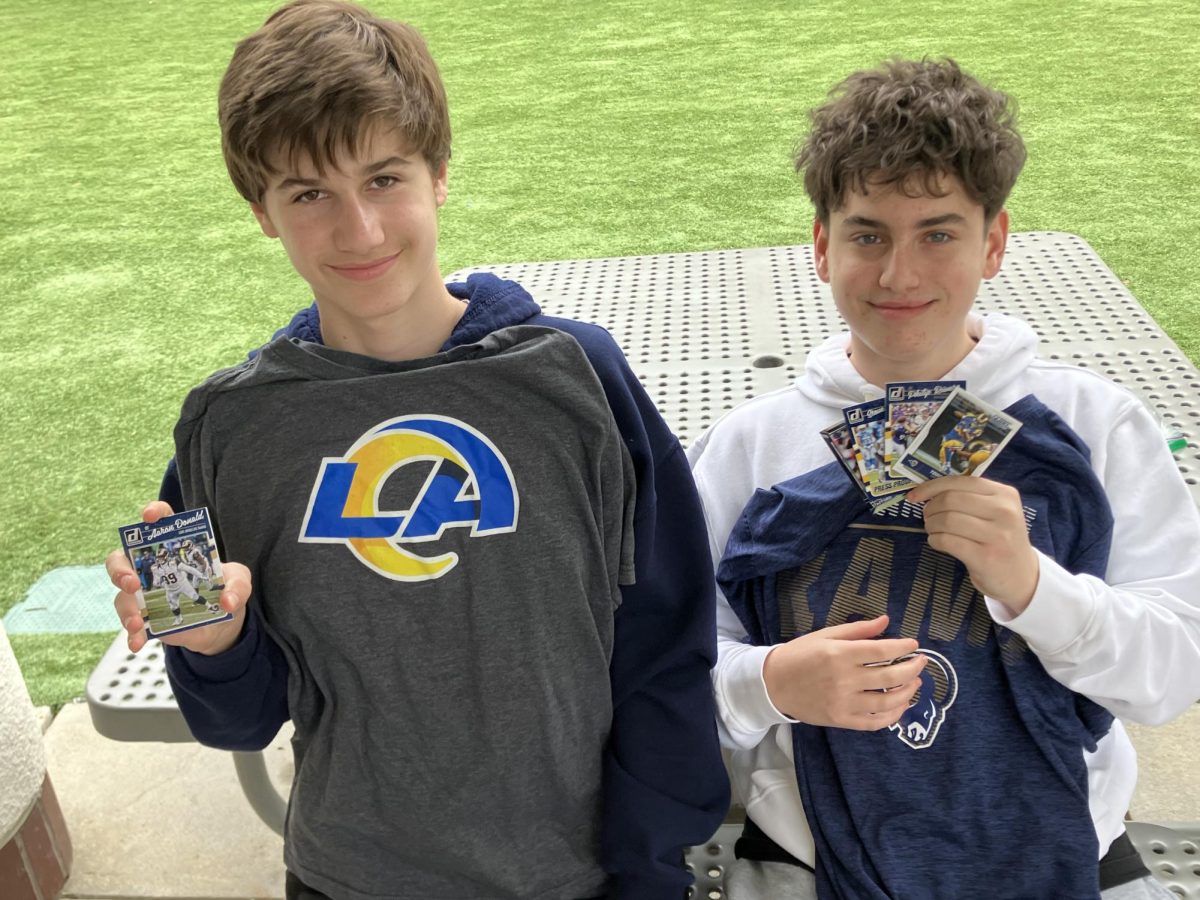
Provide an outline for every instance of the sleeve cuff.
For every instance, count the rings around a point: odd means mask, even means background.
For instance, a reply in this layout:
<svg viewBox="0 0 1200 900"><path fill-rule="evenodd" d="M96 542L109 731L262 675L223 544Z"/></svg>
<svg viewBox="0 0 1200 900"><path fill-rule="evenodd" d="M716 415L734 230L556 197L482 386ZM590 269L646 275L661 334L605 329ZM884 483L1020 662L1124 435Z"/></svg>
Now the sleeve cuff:
<svg viewBox="0 0 1200 900"><path fill-rule="evenodd" d="M1019 634L1038 655L1048 656L1062 652L1084 634L1095 613L1093 594L1078 582L1084 576L1074 576L1039 550L1039 578L1032 600L1023 612L1014 616L999 602L990 597L984 598L993 621Z"/></svg>
<svg viewBox="0 0 1200 900"><path fill-rule="evenodd" d="M796 722L796 720L779 711L770 699L763 675L763 665L773 646L740 645L726 649L727 659L723 666L723 676L718 698L729 730L750 734L763 732L776 725Z"/></svg>
<svg viewBox="0 0 1200 900"><path fill-rule="evenodd" d="M233 682L244 676L248 671L258 651L261 637L256 614L248 608L242 631L234 645L222 653L211 655L203 654L179 647L179 659L190 673L199 680L212 683Z"/></svg>

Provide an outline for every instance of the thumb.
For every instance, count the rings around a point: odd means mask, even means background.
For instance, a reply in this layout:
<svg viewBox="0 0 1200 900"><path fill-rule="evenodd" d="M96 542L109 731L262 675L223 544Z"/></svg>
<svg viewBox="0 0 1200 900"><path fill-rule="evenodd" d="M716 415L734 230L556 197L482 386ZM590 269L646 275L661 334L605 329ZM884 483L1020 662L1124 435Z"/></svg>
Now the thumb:
<svg viewBox="0 0 1200 900"><path fill-rule="evenodd" d="M163 518L174 514L170 505L164 501L159 500L155 500L146 505L143 511L143 520L149 524L153 524Z"/></svg>
<svg viewBox="0 0 1200 900"><path fill-rule="evenodd" d="M890 618L886 615L882 615L873 619L865 620L859 620L821 629L823 636L829 639L848 640L861 640L874 638L882 634L888 624Z"/></svg>
<svg viewBox="0 0 1200 900"><path fill-rule="evenodd" d="M222 565L225 584L225 589L221 592L222 606L229 612L246 605L252 593L252 577L249 568L242 564L233 562L224 562Z"/></svg>

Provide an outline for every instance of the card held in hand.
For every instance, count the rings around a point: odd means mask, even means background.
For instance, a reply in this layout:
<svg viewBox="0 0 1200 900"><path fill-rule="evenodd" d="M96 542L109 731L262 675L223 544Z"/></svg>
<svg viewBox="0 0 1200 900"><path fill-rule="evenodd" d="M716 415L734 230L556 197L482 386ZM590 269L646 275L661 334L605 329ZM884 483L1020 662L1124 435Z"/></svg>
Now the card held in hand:
<svg viewBox="0 0 1200 900"><path fill-rule="evenodd" d="M885 391L887 413L885 429L884 462L889 473L894 475L892 467L917 435L955 387L966 387L965 381L921 381L917 382L894 382L886 384Z"/></svg>
<svg viewBox="0 0 1200 900"><path fill-rule="evenodd" d="M894 471L918 483L949 475L981 475L1022 426L1017 419L989 405L960 387L954 389L905 450L893 466Z"/></svg>
<svg viewBox="0 0 1200 900"><path fill-rule="evenodd" d="M140 522L118 528L124 551L142 583L137 595L148 636L157 637L232 619L232 615L221 608L218 601L224 586L222 568L207 508L198 508L166 516L153 524Z"/></svg>

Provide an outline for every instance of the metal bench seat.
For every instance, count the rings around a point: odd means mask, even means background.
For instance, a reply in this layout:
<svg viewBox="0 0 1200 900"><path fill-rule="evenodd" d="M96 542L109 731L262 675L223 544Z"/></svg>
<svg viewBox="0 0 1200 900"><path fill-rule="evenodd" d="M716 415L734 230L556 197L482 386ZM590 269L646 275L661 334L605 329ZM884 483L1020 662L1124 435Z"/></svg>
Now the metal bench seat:
<svg viewBox="0 0 1200 900"><path fill-rule="evenodd" d="M1189 900L1200 898L1200 822L1190 826L1167 827L1149 823L1130 822L1126 830L1150 871L1173 893ZM733 860L733 848L742 828L739 823L727 823L721 827L709 842L686 851L687 863L696 880L691 896L697 900L720 900L725 896L723 883L725 872Z"/></svg>
<svg viewBox="0 0 1200 900"><path fill-rule="evenodd" d="M827 287L815 276L810 245L497 265L455 272L451 281L483 269L522 282L549 314L602 323L610 329L671 427L686 446L712 421L744 399L785 385L800 374L808 349L842 327ZM977 305L983 311L1011 312L1032 325L1042 339L1042 355L1093 369L1134 390L1165 423L1190 438L1186 447L1175 454L1180 470L1199 505L1200 496L1200 374L1083 239L1063 232L1011 234L1002 272L983 286ZM111 739L131 741L192 741L171 695L157 640L134 657L119 634L88 680L87 701L97 731ZM1179 896L1200 899L1200 823L1171 826L1131 822L1129 833L1151 869ZM692 849L687 856L697 879L693 896L717 900L739 826L726 823L709 843ZM275 830L281 832L285 805L269 779L261 753L234 754L240 782L255 811Z"/></svg>

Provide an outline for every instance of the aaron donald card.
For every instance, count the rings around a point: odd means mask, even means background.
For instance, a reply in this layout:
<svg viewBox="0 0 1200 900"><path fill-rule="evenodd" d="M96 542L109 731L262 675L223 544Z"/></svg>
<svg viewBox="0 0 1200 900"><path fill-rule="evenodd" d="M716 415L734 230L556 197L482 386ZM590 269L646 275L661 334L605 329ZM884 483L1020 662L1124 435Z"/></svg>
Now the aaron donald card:
<svg viewBox="0 0 1200 900"><path fill-rule="evenodd" d="M221 565L207 509L199 508L167 516L152 524L141 522L121 527L119 532L124 550L142 584L137 596L148 635L155 637L232 619L232 615L221 608L218 601L224 585Z"/></svg>
<svg viewBox="0 0 1200 900"><path fill-rule="evenodd" d="M893 466L895 470L918 483L947 475L981 475L1022 425L1017 419L987 404L960 387L952 391Z"/></svg>

